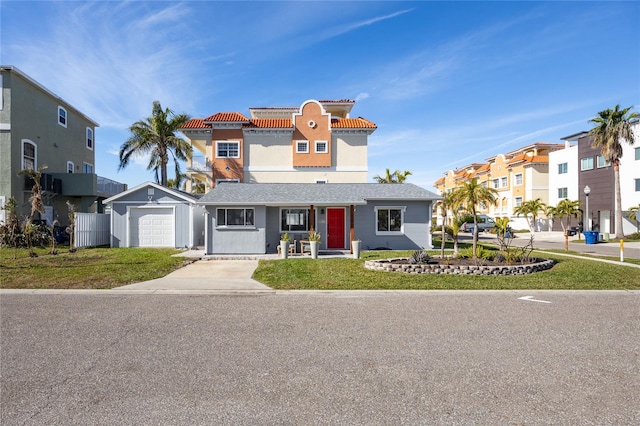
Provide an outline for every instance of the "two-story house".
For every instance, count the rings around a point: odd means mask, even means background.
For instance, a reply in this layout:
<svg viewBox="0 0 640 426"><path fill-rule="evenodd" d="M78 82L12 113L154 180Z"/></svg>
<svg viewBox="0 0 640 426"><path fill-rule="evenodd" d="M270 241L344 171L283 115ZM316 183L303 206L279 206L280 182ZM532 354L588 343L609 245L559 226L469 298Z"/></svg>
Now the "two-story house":
<svg viewBox="0 0 640 426"><path fill-rule="evenodd" d="M190 184L204 184L207 191L221 182L264 183L364 183L367 179L367 150L368 138L377 128L375 124L364 118L351 118L350 113L356 101L348 100L308 100L299 107L276 107L250 108L250 118L238 112L218 112L206 118L195 118L186 123L181 130L194 148L194 157L187 164L187 174L191 180L186 184L188 192Z"/></svg>
<svg viewBox="0 0 640 426"><path fill-rule="evenodd" d="M66 204L67 199L74 204L77 212L101 211L100 200L126 189L125 185L97 176L95 172L95 130L98 124L58 96L13 66L0 66L0 207L11 197L17 199L19 218L30 214L30 198L33 182L26 176L17 176L22 169L36 169L46 164L41 180L45 213L40 217L50 223L57 218L63 225L67 223L68 210ZM4 211L0 209L0 221L4 220Z"/></svg>

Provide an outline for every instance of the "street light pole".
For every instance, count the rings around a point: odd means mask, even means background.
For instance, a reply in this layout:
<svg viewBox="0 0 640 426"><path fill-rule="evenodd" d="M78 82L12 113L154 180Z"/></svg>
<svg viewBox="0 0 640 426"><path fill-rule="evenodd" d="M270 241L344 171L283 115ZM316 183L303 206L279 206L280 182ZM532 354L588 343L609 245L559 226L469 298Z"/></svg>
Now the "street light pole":
<svg viewBox="0 0 640 426"><path fill-rule="evenodd" d="M591 230L590 222L589 201L589 195L591 191L590 187L587 184L584 189L584 193L586 197L586 215L587 217L586 230L589 231Z"/></svg>

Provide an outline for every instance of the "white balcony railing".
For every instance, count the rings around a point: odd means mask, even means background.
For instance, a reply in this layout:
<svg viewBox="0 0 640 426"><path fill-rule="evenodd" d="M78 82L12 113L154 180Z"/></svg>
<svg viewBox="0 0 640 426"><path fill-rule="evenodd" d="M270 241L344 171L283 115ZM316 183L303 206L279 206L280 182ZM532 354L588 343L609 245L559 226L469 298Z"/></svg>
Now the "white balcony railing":
<svg viewBox="0 0 640 426"><path fill-rule="evenodd" d="M206 172L212 170L209 161L203 156L193 156L191 160L191 164L187 166L187 171L198 172Z"/></svg>

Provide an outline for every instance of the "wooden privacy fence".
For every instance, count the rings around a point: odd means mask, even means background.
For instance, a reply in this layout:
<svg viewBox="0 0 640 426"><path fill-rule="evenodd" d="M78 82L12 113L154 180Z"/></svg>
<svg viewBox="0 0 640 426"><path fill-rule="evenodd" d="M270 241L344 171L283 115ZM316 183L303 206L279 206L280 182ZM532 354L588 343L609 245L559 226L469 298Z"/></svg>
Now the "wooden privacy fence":
<svg viewBox="0 0 640 426"><path fill-rule="evenodd" d="M77 248L86 247L93 247L106 245L110 244L110 214L86 213L75 213L75 245Z"/></svg>

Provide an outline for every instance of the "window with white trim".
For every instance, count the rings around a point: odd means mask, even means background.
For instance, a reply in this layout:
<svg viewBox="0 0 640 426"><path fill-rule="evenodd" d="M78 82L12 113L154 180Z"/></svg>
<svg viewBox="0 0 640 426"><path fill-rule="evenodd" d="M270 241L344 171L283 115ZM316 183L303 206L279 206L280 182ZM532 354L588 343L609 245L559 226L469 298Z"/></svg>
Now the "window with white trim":
<svg viewBox="0 0 640 426"><path fill-rule="evenodd" d="M93 165L88 163L83 162L83 173L89 174L93 174Z"/></svg>
<svg viewBox="0 0 640 426"><path fill-rule="evenodd" d="M500 184L500 183L499 179L493 179L492 181L492 185L493 189L498 189Z"/></svg>
<svg viewBox="0 0 640 426"><path fill-rule="evenodd" d="M26 170L28 169L32 170L36 170L37 166L37 146L33 142L26 140L22 140L22 169Z"/></svg>
<svg viewBox="0 0 640 426"><path fill-rule="evenodd" d="M238 141L216 141L216 158L240 158L239 151L240 145Z"/></svg>
<svg viewBox="0 0 640 426"><path fill-rule="evenodd" d="M566 163L562 163L558 164L558 174L564 174L568 173L568 163L564 162Z"/></svg>
<svg viewBox="0 0 640 426"><path fill-rule="evenodd" d="M523 199L522 197L515 197L514 200L514 207L520 207L522 205Z"/></svg>
<svg viewBox="0 0 640 426"><path fill-rule="evenodd" d="M67 126L67 112L65 108L61 106L58 106L58 124L66 128Z"/></svg>
<svg viewBox="0 0 640 426"><path fill-rule="evenodd" d="M640 191L640 179L635 179L635 191L638 192Z"/></svg>
<svg viewBox="0 0 640 426"><path fill-rule="evenodd" d="M602 155L597 155L596 160L596 164L597 168L602 168L611 166L611 162L605 160L604 156Z"/></svg>
<svg viewBox="0 0 640 426"><path fill-rule="evenodd" d="M301 141L296 141L296 153L308 153L309 151L309 142L307 141L299 140Z"/></svg>
<svg viewBox="0 0 640 426"><path fill-rule="evenodd" d="M636 148L634 149L635 153L635 159L636 161L640 160L640 148Z"/></svg>
<svg viewBox="0 0 640 426"><path fill-rule="evenodd" d="M318 153L328 153L328 145L327 141L321 140L317 140L319 141L315 141L315 152Z"/></svg>
<svg viewBox="0 0 640 426"><path fill-rule="evenodd" d="M501 188L506 188L508 185L508 177L502 177L501 180Z"/></svg>
<svg viewBox="0 0 640 426"><path fill-rule="evenodd" d="M558 188L558 198L561 199L566 199L568 196L568 188L566 187L562 187L564 188Z"/></svg>
<svg viewBox="0 0 640 426"><path fill-rule="evenodd" d="M216 224L217 227L251 227L255 226L255 208L218 208L216 216L217 219Z"/></svg>
<svg viewBox="0 0 640 426"><path fill-rule="evenodd" d="M587 157L581 159L581 169L582 171L586 170L590 170L594 168L594 161L593 157Z"/></svg>
<svg viewBox="0 0 640 426"><path fill-rule="evenodd" d="M376 217L376 235L399 235L403 234L404 214L406 207L393 207L381 206L379 207L375 207Z"/></svg>
<svg viewBox="0 0 640 426"><path fill-rule="evenodd" d="M514 176L515 181L514 185L522 185L523 183L523 175L520 173Z"/></svg>
<svg viewBox="0 0 640 426"><path fill-rule="evenodd" d="M310 209L294 209L281 209L281 222L280 231L283 232L304 232L309 231L309 225Z"/></svg>
<svg viewBox="0 0 640 426"><path fill-rule="evenodd" d="M230 179L216 179L216 184L223 183L238 183L241 181L237 178L233 179L229 178Z"/></svg>
<svg viewBox="0 0 640 426"><path fill-rule="evenodd" d="M69 161L67 163L67 173L74 173L74 167L75 167L73 162Z"/></svg>
<svg viewBox="0 0 640 426"><path fill-rule="evenodd" d="M93 150L94 142L94 133L92 128L87 127L86 130L86 148L92 150Z"/></svg>

